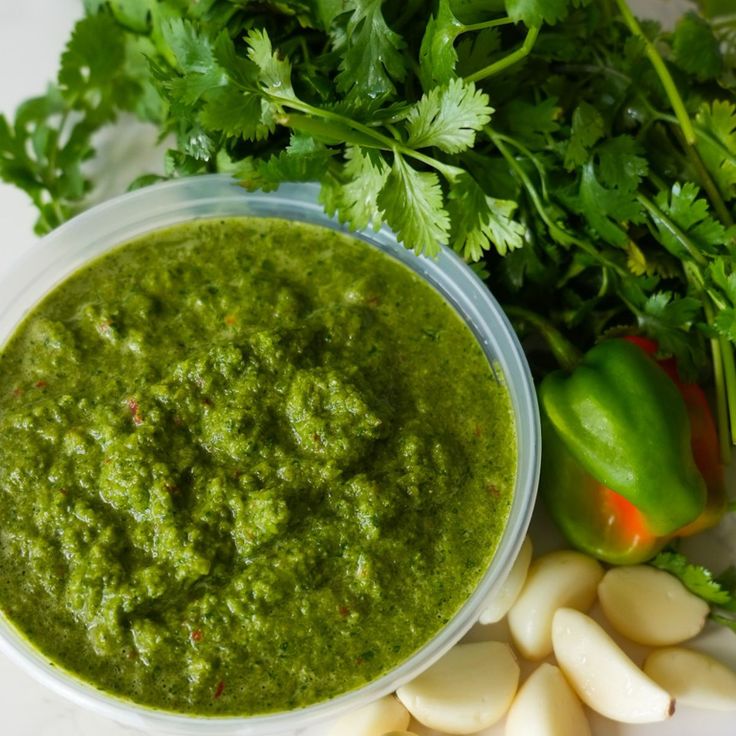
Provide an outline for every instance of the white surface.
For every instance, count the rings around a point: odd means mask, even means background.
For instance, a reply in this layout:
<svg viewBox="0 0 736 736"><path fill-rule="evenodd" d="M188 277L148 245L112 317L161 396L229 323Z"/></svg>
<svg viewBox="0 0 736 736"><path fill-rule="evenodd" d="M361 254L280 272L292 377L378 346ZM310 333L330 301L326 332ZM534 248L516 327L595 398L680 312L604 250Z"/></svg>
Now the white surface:
<svg viewBox="0 0 736 736"><path fill-rule="evenodd" d="M0 112L9 114L22 99L42 92L47 82L55 73L60 53L74 19L81 11L80 0L0 0L0 68L4 70L0 82ZM66 702L39 685L0 654L0 736L120 736L140 733L88 713ZM670 722L640 727L626 727L598 717L593 718L595 736L734 736L736 732L736 716L681 708ZM0 221L3 235L0 239L0 273L4 273L26 245L33 241L32 226L35 216L24 195L10 187L0 183ZM736 523L732 519L700 541L699 550L704 562L710 560L715 568L736 557ZM736 669L736 635L723 629L709 628L696 644ZM127 120L119 129L116 149L109 155L111 161L124 161L130 166L130 151L140 150L141 136L145 138L143 149L150 145L153 138L150 131L142 132ZM553 537L542 518L536 518L534 526L535 549L540 552L552 543ZM484 638L507 639L508 633L505 624L475 629L468 637L474 639ZM487 736L502 736L502 725L486 732ZM432 732L414 725L413 730L421 736L430 736ZM640 662L646 650L639 648L631 652ZM123 189L123 176L107 194ZM527 666L523 671L527 675L531 669Z"/></svg>

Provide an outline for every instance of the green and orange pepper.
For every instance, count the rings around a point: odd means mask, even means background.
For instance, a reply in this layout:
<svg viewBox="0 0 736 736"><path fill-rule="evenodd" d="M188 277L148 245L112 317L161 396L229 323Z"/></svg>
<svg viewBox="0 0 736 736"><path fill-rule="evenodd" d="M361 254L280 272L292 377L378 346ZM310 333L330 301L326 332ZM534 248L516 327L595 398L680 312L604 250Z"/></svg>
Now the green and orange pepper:
<svg viewBox="0 0 736 736"><path fill-rule="evenodd" d="M674 360L655 361L656 344L642 337L608 339L592 348L570 372L557 371L545 377L539 388L543 438L541 491L551 515L572 545L613 564L633 564L649 559L674 538L698 532L717 523L725 510L726 500L716 427L705 395L699 386L681 381Z"/></svg>

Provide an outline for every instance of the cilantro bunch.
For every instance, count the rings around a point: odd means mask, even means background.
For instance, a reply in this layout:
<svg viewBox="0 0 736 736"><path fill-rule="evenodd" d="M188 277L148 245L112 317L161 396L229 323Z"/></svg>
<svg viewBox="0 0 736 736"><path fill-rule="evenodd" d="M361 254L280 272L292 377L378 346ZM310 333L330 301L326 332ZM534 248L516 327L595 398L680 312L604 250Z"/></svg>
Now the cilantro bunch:
<svg viewBox="0 0 736 736"><path fill-rule="evenodd" d="M287 181L319 181L324 208L354 229L388 224L407 247L432 256L446 242L475 267L525 330L543 317L584 349L612 329L638 330L656 339L663 353L676 355L684 373L703 382L713 376L724 457L736 418L736 81L736 19L729 0L701 0L700 10L683 15L672 32L635 17L625 0L409 0L403 3L356 0L85 0L86 16L77 25L63 55L58 78L45 95L22 104L12 122L0 116L0 177L26 190L39 208L38 232L48 231L83 207L93 183L84 175L96 132L122 112L131 112L177 141L166 157L167 177L228 171L248 188L272 189ZM545 356L532 356L539 371L546 371ZM159 178L143 175L134 185L144 185Z"/></svg>

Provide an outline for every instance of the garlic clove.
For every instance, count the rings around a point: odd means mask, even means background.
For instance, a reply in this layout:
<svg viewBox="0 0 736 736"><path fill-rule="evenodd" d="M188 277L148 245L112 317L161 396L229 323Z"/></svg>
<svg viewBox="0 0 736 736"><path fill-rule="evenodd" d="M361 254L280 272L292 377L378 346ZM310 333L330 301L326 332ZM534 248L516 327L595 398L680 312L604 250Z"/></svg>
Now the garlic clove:
<svg viewBox="0 0 736 736"><path fill-rule="evenodd" d="M363 707L350 712L341 717L334 723L329 732L329 736L380 736L386 732L397 731L401 732L409 726L410 716L407 710L392 694L379 699Z"/></svg>
<svg viewBox="0 0 736 736"><path fill-rule="evenodd" d="M654 651L647 658L644 664L644 672L661 686L670 692L681 704L697 708L724 711L736 711L736 673L715 659L705 654L684 648L674 647Z"/></svg>
<svg viewBox="0 0 736 736"><path fill-rule="evenodd" d="M549 553L539 558L531 564L523 589L508 614L508 621L514 645L525 658L535 660L544 658L552 652L552 618L557 608L566 607L587 610L595 600L597 586L603 576L603 568L596 560L579 552L566 550Z"/></svg>
<svg viewBox="0 0 736 736"><path fill-rule="evenodd" d="M647 565L613 568L605 574L598 587L598 596L604 614L615 630L635 642L650 646L662 646L680 643L698 634L703 628L710 609L706 602L689 592L679 580L670 574Z"/></svg>
<svg viewBox="0 0 736 736"><path fill-rule="evenodd" d="M519 691L507 715L505 736L591 736L591 730L583 706L558 667L543 662L528 678Z"/></svg>
<svg viewBox="0 0 736 736"><path fill-rule="evenodd" d="M581 700L597 712L609 718L626 723L645 723L666 720L674 713L674 701L670 694L658 685L635 665L598 623L588 616L574 609L561 608L554 615L552 635L555 656L561 669Z"/></svg>
<svg viewBox="0 0 736 736"><path fill-rule="evenodd" d="M450 650L446 655L411 682L397 689L397 696L415 719L430 728L452 734L464 734L475 733L490 726L502 718L510 706L517 689L519 677L519 667L511 649L507 644L496 642L479 642L459 645Z"/></svg>

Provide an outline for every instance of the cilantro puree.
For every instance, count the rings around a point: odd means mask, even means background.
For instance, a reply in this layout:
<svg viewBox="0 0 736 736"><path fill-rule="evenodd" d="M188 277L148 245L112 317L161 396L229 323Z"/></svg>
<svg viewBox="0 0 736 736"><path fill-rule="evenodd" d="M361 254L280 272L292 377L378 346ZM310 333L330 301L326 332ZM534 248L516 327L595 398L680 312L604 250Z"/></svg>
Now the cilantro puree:
<svg viewBox="0 0 736 736"><path fill-rule="evenodd" d="M304 706L359 686L401 662L437 632L471 593L493 555L508 515L516 470L516 445L510 400L468 329L438 294L402 265L356 239L323 228L269 219L201 220L148 235L114 250L75 273L30 313L0 354L0 607L9 620L55 663L104 690L148 706L204 715L253 714Z"/></svg>

